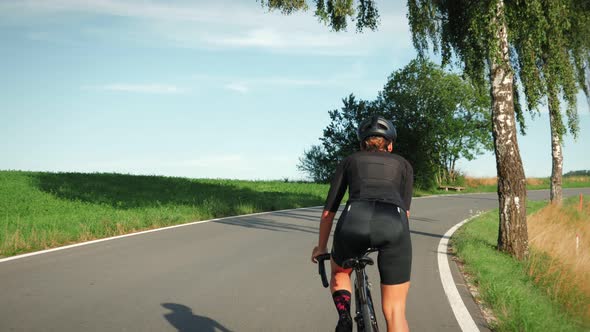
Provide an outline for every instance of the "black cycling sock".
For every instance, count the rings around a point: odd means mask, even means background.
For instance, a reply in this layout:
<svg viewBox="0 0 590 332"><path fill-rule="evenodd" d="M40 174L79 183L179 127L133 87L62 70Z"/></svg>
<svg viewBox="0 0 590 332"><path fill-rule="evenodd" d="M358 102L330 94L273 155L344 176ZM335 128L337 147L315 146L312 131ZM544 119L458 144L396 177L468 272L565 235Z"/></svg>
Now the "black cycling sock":
<svg viewBox="0 0 590 332"><path fill-rule="evenodd" d="M349 291L345 290L336 290L332 295L336 308L340 317L350 317L350 310L351 294Z"/></svg>

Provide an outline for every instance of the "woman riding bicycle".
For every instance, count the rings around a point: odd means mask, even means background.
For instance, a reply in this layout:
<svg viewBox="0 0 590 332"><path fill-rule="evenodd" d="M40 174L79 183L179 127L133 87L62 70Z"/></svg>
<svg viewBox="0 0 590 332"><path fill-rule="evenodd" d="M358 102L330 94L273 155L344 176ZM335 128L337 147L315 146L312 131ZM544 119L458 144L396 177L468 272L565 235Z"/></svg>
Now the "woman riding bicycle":
<svg viewBox="0 0 590 332"><path fill-rule="evenodd" d="M327 244L334 217L348 187L349 199L338 221L334 235L332 251L330 290L340 318L335 331L352 331L352 319L350 314L351 284L350 276L352 269L342 269L342 264L345 260L363 255L369 247L378 249L378 265L381 282L382 306L389 332L409 331L405 314L406 300L410 284L410 278L412 251L408 221L413 188L413 171L409 162L399 155L391 154L396 137L396 130L391 122L380 116L373 116L360 123L357 133L362 151L351 154L340 163L333 177L320 224L318 245L313 249L312 261L317 262L316 257L327 252Z"/></svg>

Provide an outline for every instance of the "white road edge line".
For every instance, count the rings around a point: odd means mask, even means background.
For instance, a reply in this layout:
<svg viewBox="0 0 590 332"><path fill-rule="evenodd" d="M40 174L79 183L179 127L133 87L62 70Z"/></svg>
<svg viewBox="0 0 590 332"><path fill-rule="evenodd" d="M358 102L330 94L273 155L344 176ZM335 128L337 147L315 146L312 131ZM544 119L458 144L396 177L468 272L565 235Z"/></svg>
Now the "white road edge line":
<svg viewBox="0 0 590 332"><path fill-rule="evenodd" d="M184 224L170 226L132 233L118 236L110 237L64 246L43 250L19 255L4 258L0 258L0 263L43 254L92 244L113 240L128 237L149 233L154 232L162 231L175 228L216 221L233 218L253 216L272 213L298 210L313 209L324 206L313 206L315 207L310 207L290 209L263 212L244 215L239 215L226 217L207 220L186 223ZM415 197L412 199L421 198L425 198L423 197Z"/></svg>
<svg viewBox="0 0 590 332"><path fill-rule="evenodd" d="M438 263L440 276L443 287L456 319L460 326L463 332L472 332L479 331L478 328L462 300L452 276L448 259L448 243L450 238L459 227L476 217L480 215L477 214L458 223L446 232L439 243L438 250Z"/></svg>
<svg viewBox="0 0 590 332"><path fill-rule="evenodd" d="M207 220L191 222L183 224L170 226L159 228L127 234L79 243L43 250L0 259L0 263L48 253L78 247L84 246L97 243L119 239L129 237L172 229L182 227L222 220L234 218L238 218L282 212L298 210L314 209L324 207L322 206L317 206L313 207L309 207L262 212L250 214L232 216Z"/></svg>
<svg viewBox="0 0 590 332"><path fill-rule="evenodd" d="M263 212L244 215L239 215L226 217L207 220L192 222L160 228L132 233L123 235L99 239L65 246L48 249L4 258L0 258L0 263L48 253L73 248L98 243L133 236L176 228L181 227L204 223L232 218L246 217L251 216L290 211L320 208L324 206L313 206L315 207L310 207L290 209ZM441 195L415 197L412 199L417 199L444 196L448 196L461 195L459 194L452 194L446 195Z"/></svg>

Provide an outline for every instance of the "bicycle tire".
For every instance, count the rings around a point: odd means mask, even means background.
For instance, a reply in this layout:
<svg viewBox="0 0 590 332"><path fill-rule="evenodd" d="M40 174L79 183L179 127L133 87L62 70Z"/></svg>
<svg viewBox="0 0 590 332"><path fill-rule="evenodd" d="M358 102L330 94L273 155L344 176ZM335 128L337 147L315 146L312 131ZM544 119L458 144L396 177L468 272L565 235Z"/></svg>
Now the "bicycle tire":
<svg viewBox="0 0 590 332"><path fill-rule="evenodd" d="M369 306L370 320L372 327L373 328L369 331L375 332L379 332L379 330L376 316L373 303L371 294L370 289L367 289L367 305Z"/></svg>
<svg viewBox="0 0 590 332"><path fill-rule="evenodd" d="M363 318L362 313L360 310L361 306L360 300L360 296L359 291L357 287L355 287L355 309L356 313L355 315L355 319L354 319L357 326L357 331L360 332L364 332Z"/></svg>
<svg viewBox="0 0 590 332"><path fill-rule="evenodd" d="M367 304L363 304L362 308L361 308L363 323L363 327L365 332L373 332L373 326L372 322L370 306Z"/></svg>
<svg viewBox="0 0 590 332"><path fill-rule="evenodd" d="M371 331L374 332L379 332L378 324L377 321L377 317L374 310L373 303L371 302L369 302L370 315L371 319L371 323L372 327Z"/></svg>

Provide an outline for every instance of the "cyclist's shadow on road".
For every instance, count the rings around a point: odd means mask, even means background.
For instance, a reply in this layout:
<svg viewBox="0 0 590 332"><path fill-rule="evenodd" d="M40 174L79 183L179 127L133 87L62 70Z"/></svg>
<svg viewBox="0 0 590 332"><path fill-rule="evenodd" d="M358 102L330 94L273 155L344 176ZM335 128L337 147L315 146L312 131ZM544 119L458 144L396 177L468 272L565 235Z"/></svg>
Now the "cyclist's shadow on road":
<svg viewBox="0 0 590 332"><path fill-rule="evenodd" d="M180 332L214 332L218 331L225 332L233 332L216 321L210 318L193 314L192 309L184 305L173 303L163 303L162 306L167 309L173 311L164 315L164 316L172 326L173 326Z"/></svg>

